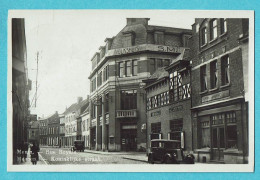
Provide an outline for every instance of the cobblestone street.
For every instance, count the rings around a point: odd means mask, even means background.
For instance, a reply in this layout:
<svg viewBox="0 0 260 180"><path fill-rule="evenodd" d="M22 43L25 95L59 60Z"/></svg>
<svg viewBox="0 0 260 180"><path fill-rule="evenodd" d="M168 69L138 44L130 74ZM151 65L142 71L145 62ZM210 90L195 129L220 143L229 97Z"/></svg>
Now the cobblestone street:
<svg viewBox="0 0 260 180"><path fill-rule="evenodd" d="M67 148L48 148L43 147L39 153L40 155L40 160L41 160L46 164L146 164L147 158L145 153L133 152L103 152L86 150L85 152L72 152Z"/></svg>

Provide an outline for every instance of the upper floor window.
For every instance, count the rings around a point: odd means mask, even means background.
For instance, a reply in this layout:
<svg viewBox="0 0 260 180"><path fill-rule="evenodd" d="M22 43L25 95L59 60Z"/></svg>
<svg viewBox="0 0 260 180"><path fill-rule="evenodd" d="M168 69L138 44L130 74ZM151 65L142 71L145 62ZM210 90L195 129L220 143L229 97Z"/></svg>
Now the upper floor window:
<svg viewBox="0 0 260 180"><path fill-rule="evenodd" d="M153 74L154 73L156 68L155 59L150 59L149 62L150 60L149 69L150 73Z"/></svg>
<svg viewBox="0 0 260 180"><path fill-rule="evenodd" d="M201 92L206 91L208 87L207 86L207 78L206 69L206 65L205 65L201 67L200 70L200 74L201 88Z"/></svg>
<svg viewBox="0 0 260 180"><path fill-rule="evenodd" d="M109 65L108 65L104 68L103 73L103 82L107 81L109 77Z"/></svg>
<svg viewBox="0 0 260 180"><path fill-rule="evenodd" d="M206 27L205 27L201 29L201 41L202 45L206 44L207 42L207 31Z"/></svg>
<svg viewBox="0 0 260 180"><path fill-rule="evenodd" d="M119 65L119 77L123 77L125 73L124 68L124 62L120 62Z"/></svg>
<svg viewBox="0 0 260 180"><path fill-rule="evenodd" d="M124 110L136 109L137 107L137 90L122 90L121 93L121 109Z"/></svg>
<svg viewBox="0 0 260 180"><path fill-rule="evenodd" d="M132 72L131 65L131 61L127 61L126 64L126 76L131 76Z"/></svg>
<svg viewBox="0 0 260 180"><path fill-rule="evenodd" d="M217 63L217 62L218 61L214 61L210 63L210 71L211 85L211 89L213 89L217 87L218 79Z"/></svg>
<svg viewBox="0 0 260 180"><path fill-rule="evenodd" d="M133 74L132 72L133 76L136 76L138 72L138 61L137 60L133 60L132 63L132 65L133 69L132 67Z"/></svg>
<svg viewBox="0 0 260 180"><path fill-rule="evenodd" d="M217 38L217 19L214 19L210 21L210 40L212 40L216 38Z"/></svg>
<svg viewBox="0 0 260 180"><path fill-rule="evenodd" d="M131 34L129 35L125 35L123 39L123 47L129 47L133 45L132 40L132 35Z"/></svg>
<svg viewBox="0 0 260 180"><path fill-rule="evenodd" d="M229 57L227 56L225 56L221 58L221 73L222 85L225 85L230 83L230 79L229 66L230 66Z"/></svg>
<svg viewBox="0 0 260 180"><path fill-rule="evenodd" d="M223 34L226 32L227 32L227 23L226 18L221 18L220 21L220 33Z"/></svg>
<svg viewBox="0 0 260 180"><path fill-rule="evenodd" d="M97 87L99 87L102 83L102 71L98 74L97 83Z"/></svg>
<svg viewBox="0 0 260 180"><path fill-rule="evenodd" d="M165 45L164 44L164 33L162 32L155 32L154 36L155 40L155 44Z"/></svg>

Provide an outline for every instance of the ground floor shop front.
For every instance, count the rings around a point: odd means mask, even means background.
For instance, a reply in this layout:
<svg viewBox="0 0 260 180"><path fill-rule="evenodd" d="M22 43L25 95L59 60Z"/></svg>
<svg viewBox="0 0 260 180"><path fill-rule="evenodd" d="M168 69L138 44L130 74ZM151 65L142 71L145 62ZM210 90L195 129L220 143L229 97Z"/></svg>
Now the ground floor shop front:
<svg viewBox="0 0 260 180"><path fill-rule="evenodd" d="M193 108L193 120L194 126L193 130L194 138L194 154L198 162L207 162L211 161L214 162L234 164L241 163L248 163L248 104L244 102L243 98L237 98L237 99L220 102L213 105L198 107L200 108Z"/></svg>
<svg viewBox="0 0 260 180"><path fill-rule="evenodd" d="M126 122L122 121L122 122L119 121L117 125L118 129L115 129L115 127L112 127L108 124L104 126L105 130L102 126L95 126L90 129L90 149L100 150L107 151L138 151L141 149L145 149L146 147L146 140L144 139L141 140L140 133L138 133L138 128L140 132L141 132L140 127L139 129L137 123L138 122ZM113 133L110 133L111 129L116 132L118 132L112 135L111 134Z"/></svg>

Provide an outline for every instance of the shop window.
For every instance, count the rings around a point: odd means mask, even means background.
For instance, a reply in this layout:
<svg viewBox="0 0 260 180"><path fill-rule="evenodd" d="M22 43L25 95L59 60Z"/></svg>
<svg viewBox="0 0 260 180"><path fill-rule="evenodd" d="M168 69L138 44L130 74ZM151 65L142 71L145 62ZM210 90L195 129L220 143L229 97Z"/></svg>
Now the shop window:
<svg viewBox="0 0 260 180"><path fill-rule="evenodd" d="M225 56L221 58L221 73L222 85L225 85L230 83L230 71L229 73L230 66L229 57L227 56Z"/></svg>
<svg viewBox="0 0 260 180"><path fill-rule="evenodd" d="M177 131L182 131L183 129L183 120L181 119L177 119L179 120L171 120L170 123L170 129L172 132Z"/></svg>
<svg viewBox="0 0 260 180"><path fill-rule="evenodd" d="M132 72L133 76L136 76L138 72L138 62L137 64L138 61L137 60L133 60L132 62L133 66L133 71L132 69L133 73Z"/></svg>
<svg viewBox="0 0 260 180"><path fill-rule="evenodd" d="M226 18L221 18L220 21L220 33L223 34L227 32L227 23Z"/></svg>
<svg viewBox="0 0 260 180"><path fill-rule="evenodd" d="M207 42L207 31L206 27L205 27L201 29L201 42L202 46L206 44Z"/></svg>
<svg viewBox="0 0 260 180"><path fill-rule="evenodd" d="M125 110L136 109L137 107L137 90L124 90L122 91L121 92L121 110Z"/></svg>
<svg viewBox="0 0 260 180"><path fill-rule="evenodd" d="M214 61L210 63L210 71L211 85L211 89L213 89L217 87L218 79L217 63L217 62L218 61Z"/></svg>
<svg viewBox="0 0 260 180"><path fill-rule="evenodd" d="M227 126L227 148L235 148L236 150L237 146L237 126L235 125L231 126Z"/></svg>
<svg viewBox="0 0 260 180"><path fill-rule="evenodd" d="M217 19L214 19L210 21L210 40L212 40L216 38L217 38Z"/></svg>
<svg viewBox="0 0 260 180"><path fill-rule="evenodd" d="M151 132L154 133L160 133L161 131L161 123L159 122L157 123L151 123Z"/></svg>
<svg viewBox="0 0 260 180"><path fill-rule="evenodd" d="M131 62L132 61L127 61L126 64L126 76L131 76L132 75Z"/></svg>
<svg viewBox="0 0 260 180"><path fill-rule="evenodd" d="M125 73L124 68L124 62L120 62L119 65L119 77L123 77Z"/></svg>

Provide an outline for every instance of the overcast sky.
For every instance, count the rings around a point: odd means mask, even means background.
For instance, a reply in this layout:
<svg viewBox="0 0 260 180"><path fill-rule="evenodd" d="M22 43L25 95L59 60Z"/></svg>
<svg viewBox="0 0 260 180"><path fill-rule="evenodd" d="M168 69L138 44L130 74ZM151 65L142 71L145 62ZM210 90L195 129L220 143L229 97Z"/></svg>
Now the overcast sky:
<svg viewBox="0 0 260 180"><path fill-rule="evenodd" d="M50 115L56 111L63 113L66 108L77 101L77 97L81 96L85 99L89 93L89 82L88 77L91 70L91 58L101 45L105 45L105 38L115 36L126 24L126 18L133 17L145 17L150 18L149 25L156 25L191 29L191 26L194 22L194 15L192 12L174 11L148 11L140 10L136 11L114 10L91 10L71 11L51 10L47 11L40 10L38 11L19 11L15 16L25 18L28 70L29 77L33 82L32 90L30 92L30 99L31 101L35 93L36 67L36 55L39 51L38 97L36 107L34 107L34 102L31 108L31 112L41 117Z"/></svg>

